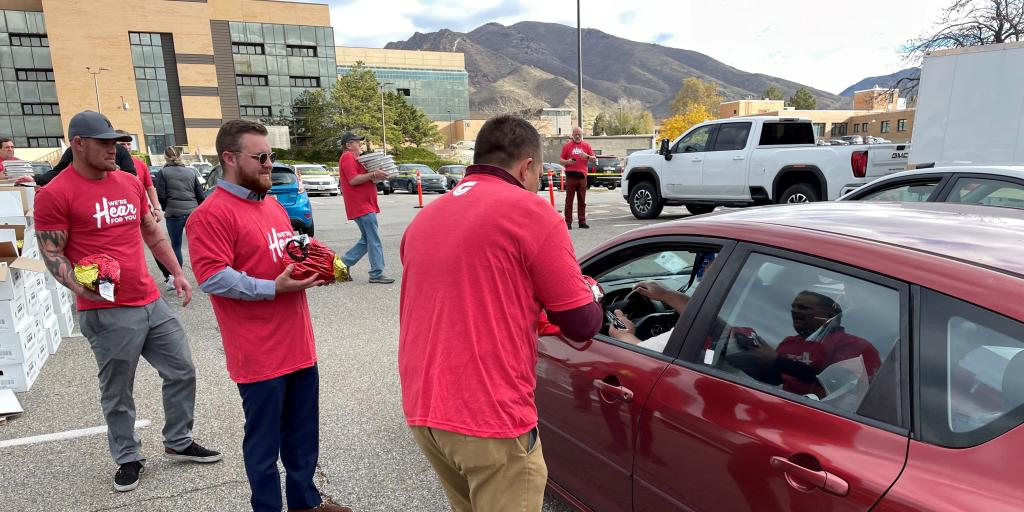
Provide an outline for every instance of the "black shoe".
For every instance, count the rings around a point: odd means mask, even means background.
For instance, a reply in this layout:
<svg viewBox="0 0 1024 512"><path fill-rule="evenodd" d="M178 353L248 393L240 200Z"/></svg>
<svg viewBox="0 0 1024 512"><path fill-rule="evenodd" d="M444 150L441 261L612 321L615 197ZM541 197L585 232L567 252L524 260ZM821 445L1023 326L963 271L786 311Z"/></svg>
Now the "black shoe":
<svg viewBox="0 0 1024 512"><path fill-rule="evenodd" d="M369 278L368 282L374 284L391 284L395 282L395 279L387 277L382 275L383 276Z"/></svg>
<svg viewBox="0 0 1024 512"><path fill-rule="evenodd" d="M587 223L583 222L581 222L580 221L579 226L581 229L589 229L590 227Z"/></svg>
<svg viewBox="0 0 1024 512"><path fill-rule="evenodd" d="M169 448L165 448L165 456L176 461L182 461L202 463L211 463L219 461L224 457L221 453L207 449L194 442L182 451L176 451Z"/></svg>
<svg viewBox="0 0 1024 512"><path fill-rule="evenodd" d="M572 225L571 223L567 223L567 228L568 230L572 230L573 228L572 229Z"/></svg>
<svg viewBox="0 0 1024 512"><path fill-rule="evenodd" d="M127 463L121 464L114 477L114 489L119 492L125 492L133 490L138 486L140 474L145 470L143 464L137 461L133 461Z"/></svg>

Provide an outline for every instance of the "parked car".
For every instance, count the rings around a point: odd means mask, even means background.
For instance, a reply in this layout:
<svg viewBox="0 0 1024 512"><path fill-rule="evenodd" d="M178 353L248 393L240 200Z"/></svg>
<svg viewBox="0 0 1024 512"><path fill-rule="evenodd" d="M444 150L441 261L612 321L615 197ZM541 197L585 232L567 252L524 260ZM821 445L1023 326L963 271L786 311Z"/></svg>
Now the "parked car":
<svg viewBox="0 0 1024 512"><path fill-rule="evenodd" d="M279 202L284 207L288 214L294 231L314 236L314 223L311 204L307 193L302 183L297 177L294 170L288 165L275 162L272 169L271 177L272 187L267 194ZM217 164L208 176L204 187L208 196L213 191L222 175L222 167Z"/></svg>
<svg viewBox="0 0 1024 512"><path fill-rule="evenodd" d="M1024 167L948 167L907 171L890 175L874 181L840 198L841 201L942 202L976 204L1024 209Z"/></svg>
<svg viewBox="0 0 1024 512"><path fill-rule="evenodd" d="M338 181L331 175L325 166L317 164L295 164L293 168L309 194L315 193L336 196L340 194L340 189Z"/></svg>
<svg viewBox="0 0 1024 512"><path fill-rule="evenodd" d="M332 167L328 167L329 174L337 179L340 175L340 171L339 167L335 166L330 166Z"/></svg>
<svg viewBox="0 0 1024 512"><path fill-rule="evenodd" d="M150 165L149 168L150 176L154 183L159 178L160 172L163 166L161 165Z"/></svg>
<svg viewBox="0 0 1024 512"><path fill-rule="evenodd" d="M420 172L420 179L423 192L427 192L431 191L439 193L443 193L447 191L447 178L439 174L425 164L398 164L399 171L397 175L389 179L392 190L404 190L413 194L417 194L416 172Z"/></svg>
<svg viewBox="0 0 1024 512"><path fill-rule="evenodd" d="M438 168L437 173L447 177L448 182L447 187L449 190L454 189L462 178L464 176L467 166L463 165L446 165Z"/></svg>
<svg viewBox="0 0 1024 512"><path fill-rule="evenodd" d="M614 190L621 181L623 170L623 163L621 159L612 155L598 155L596 164L595 162L588 163L588 181L587 186L603 186L610 190Z"/></svg>
<svg viewBox="0 0 1024 512"><path fill-rule="evenodd" d="M832 202L738 210L653 225L623 234L584 255L579 263L604 289L603 307L624 311L634 324L640 344L621 342L602 333L581 344L553 334L539 336L536 396L550 486L580 510L625 511L697 510L702 511L907 511L1020 510L1024 495L1017 476L1024 463L1024 250L1019 242L1024 211L957 204L897 204ZM689 297L681 312L631 292L638 281L654 280Z"/></svg>
<svg viewBox="0 0 1024 512"><path fill-rule="evenodd" d="M209 175L215 165L204 161L201 162L195 162L189 165L194 168L197 169L202 177L205 178Z"/></svg>
<svg viewBox="0 0 1024 512"><path fill-rule="evenodd" d="M659 150L645 150L632 153L626 160L622 184L623 196L637 219L651 219L659 216L664 206L683 205L693 215L710 212L717 206L739 207L776 203L809 202L834 199L878 177L906 169L908 154L907 145L881 145L838 147L815 146L814 127L809 119L771 116L755 116L708 121L696 125L674 141L663 140Z"/></svg>
<svg viewBox="0 0 1024 512"><path fill-rule="evenodd" d="M838 139L846 142L850 145L858 145L866 143L864 139L861 135L846 135L848 136L843 136Z"/></svg>
<svg viewBox="0 0 1024 512"><path fill-rule="evenodd" d="M540 177L540 190L546 190L548 185L548 171L552 173L551 178L554 188L558 189L562 188L562 181L564 170L565 170L563 165L556 163L543 163L543 170Z"/></svg>
<svg viewBox="0 0 1024 512"><path fill-rule="evenodd" d="M393 190L390 181L386 180L381 182L376 183L376 187L378 192L385 194L383 195L388 195L393 192Z"/></svg>

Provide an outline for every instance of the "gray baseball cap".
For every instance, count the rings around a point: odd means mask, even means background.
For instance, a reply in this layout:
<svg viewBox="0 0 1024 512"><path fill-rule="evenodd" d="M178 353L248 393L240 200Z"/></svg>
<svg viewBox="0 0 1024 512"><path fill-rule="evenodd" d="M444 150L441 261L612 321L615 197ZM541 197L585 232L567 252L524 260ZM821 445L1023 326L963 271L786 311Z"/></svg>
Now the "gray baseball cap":
<svg viewBox="0 0 1024 512"><path fill-rule="evenodd" d="M84 111L75 115L71 120L69 124L68 136L70 140L76 137L89 138L107 140L115 140L119 142L131 142L133 138L129 135L116 133L111 123L103 114L93 111Z"/></svg>

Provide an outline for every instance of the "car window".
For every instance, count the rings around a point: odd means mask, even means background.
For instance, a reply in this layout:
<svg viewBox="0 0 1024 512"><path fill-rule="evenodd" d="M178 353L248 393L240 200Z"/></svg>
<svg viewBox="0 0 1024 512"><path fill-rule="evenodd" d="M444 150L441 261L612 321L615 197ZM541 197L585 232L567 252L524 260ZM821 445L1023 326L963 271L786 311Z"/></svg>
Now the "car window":
<svg viewBox="0 0 1024 512"><path fill-rule="evenodd" d="M807 122L767 122L763 124L759 144L760 146L775 145L810 144L814 144L815 139L812 124Z"/></svg>
<svg viewBox="0 0 1024 512"><path fill-rule="evenodd" d="M297 179L295 174L291 172L287 171L280 171L274 170L271 174L271 178L272 186L287 185L296 183Z"/></svg>
<svg viewBox="0 0 1024 512"><path fill-rule="evenodd" d="M922 373L923 429L925 441L952 447L974 446L994 438L1021 424L1024 417L1024 324L959 300L931 291L924 291L922 303Z"/></svg>
<svg viewBox="0 0 1024 512"><path fill-rule="evenodd" d="M606 293L602 303L607 311L621 310L632 324L632 329L627 335L608 332L613 320L606 317L601 333L648 351L660 353L664 351L681 312L687 305L717 255L717 250L704 249L684 250L667 250L660 248L646 251L594 277ZM647 289L658 289L663 295L654 301L633 290L641 283Z"/></svg>
<svg viewBox="0 0 1024 512"><path fill-rule="evenodd" d="M700 363L731 375L739 382L768 386L793 399L808 401L822 408L859 415L899 426L902 422L898 346L902 323L900 294L898 290L825 268L753 252L744 264L706 334Z"/></svg>
<svg viewBox="0 0 1024 512"><path fill-rule="evenodd" d="M895 183L889 186L877 189L857 199L861 201L917 202L926 202L931 196L941 180L937 178L934 180L925 182L917 181L906 183Z"/></svg>
<svg viewBox="0 0 1024 512"><path fill-rule="evenodd" d="M751 125L751 123L728 123L720 125L714 148L715 151L724 151L741 150L746 147Z"/></svg>
<svg viewBox="0 0 1024 512"><path fill-rule="evenodd" d="M697 152L701 152L705 151L708 140L716 125L707 125L693 130L678 141L673 151L674 153Z"/></svg>
<svg viewBox="0 0 1024 512"><path fill-rule="evenodd" d="M328 170L321 166L297 166L296 171L302 174L307 175L329 175Z"/></svg>
<svg viewBox="0 0 1024 512"><path fill-rule="evenodd" d="M976 204L1020 208L1024 208L1024 185L1017 183L1003 180L968 177L958 178L945 202Z"/></svg>

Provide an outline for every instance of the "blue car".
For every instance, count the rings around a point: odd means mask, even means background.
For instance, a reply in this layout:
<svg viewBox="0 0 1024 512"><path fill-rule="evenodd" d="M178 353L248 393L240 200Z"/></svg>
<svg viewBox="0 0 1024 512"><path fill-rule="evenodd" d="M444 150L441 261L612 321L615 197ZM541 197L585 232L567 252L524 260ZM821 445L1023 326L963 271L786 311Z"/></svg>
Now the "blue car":
<svg viewBox="0 0 1024 512"><path fill-rule="evenodd" d="M294 231L312 236L314 232L314 224L311 205L308 195L293 169L287 165L279 163L274 163L271 176L272 186L269 192L287 211ZM217 165L208 175L204 187L208 195L212 192L222 175L221 165Z"/></svg>

